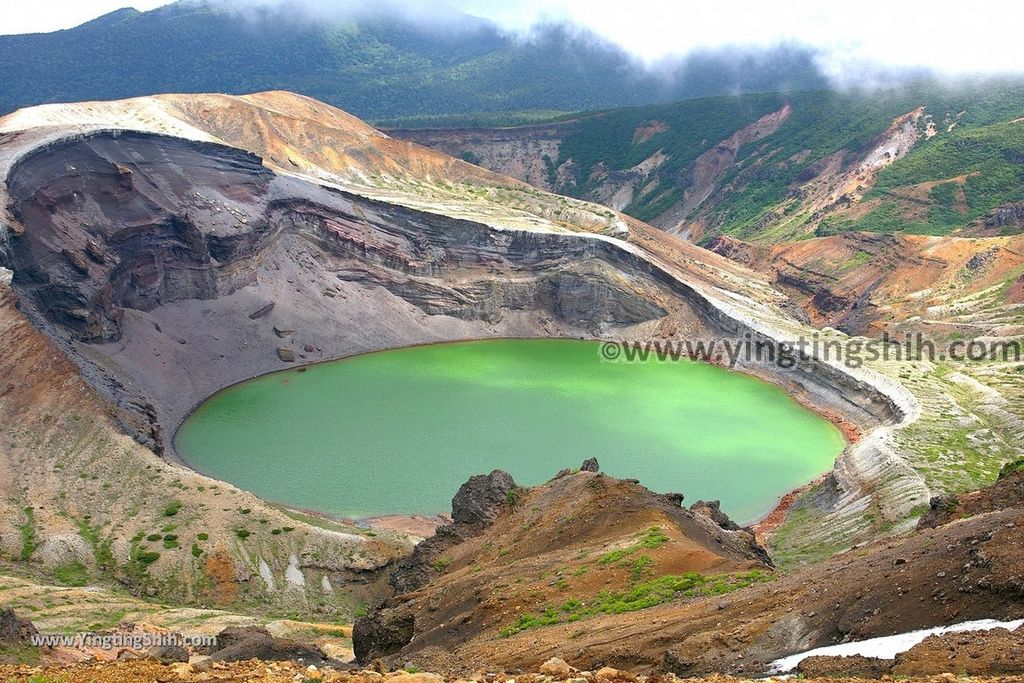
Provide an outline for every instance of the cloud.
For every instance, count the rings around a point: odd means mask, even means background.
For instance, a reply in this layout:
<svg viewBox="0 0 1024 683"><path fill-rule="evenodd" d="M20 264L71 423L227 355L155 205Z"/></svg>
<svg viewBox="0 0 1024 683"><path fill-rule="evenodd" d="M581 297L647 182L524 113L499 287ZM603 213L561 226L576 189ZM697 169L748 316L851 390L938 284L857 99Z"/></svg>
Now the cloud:
<svg viewBox="0 0 1024 683"><path fill-rule="evenodd" d="M15 34L47 32L73 27L107 13L123 8L127 5L133 5L140 10L147 10L166 4L172 0L83 0L48 0L44 2L5 2L3 9L3 21L0 25L0 34Z"/></svg>
<svg viewBox="0 0 1024 683"><path fill-rule="evenodd" d="M1017 35L1024 19L1024 9L1017 4L994 2L978 9L893 0L862 0L856 4L801 0L774 3L761 0L717 0L713 2L662 0L448 0L441 3L428 0L227 0L236 6L295 4L318 16L352 15L370 11L395 13L418 22L455 25L460 12L493 21L508 31L526 34L539 23L572 22L622 47L646 65L660 65L692 52L734 48L772 48L782 45L801 45L816 53L820 70L843 85L871 84L895 73L931 71L941 74L1004 73L1024 71L1024 43Z"/></svg>
<svg viewBox="0 0 1024 683"><path fill-rule="evenodd" d="M838 3L819 0L789 0L780 3L761 0L716 0L709 2L678 0L321 0L216 0L244 12L261 7L281 8L292 14L321 18L385 14L402 16L416 22L450 29L466 25L462 13L490 20L509 31L526 34L538 23L572 22L620 46L649 66L698 51L802 45L816 54L819 68L838 82L850 85L878 80L887 74L926 69L940 74L1009 73L1024 71L1024 43L1018 36L1024 17L1024 5L999 1L970 6L886 0L862 0L857 3ZM168 0L52 0L48 2L12 4L5 12L5 33L62 29L130 3L147 10Z"/></svg>
<svg viewBox="0 0 1024 683"><path fill-rule="evenodd" d="M738 45L768 47L783 43L799 43L815 49L822 55L822 65L834 71L853 69L858 64L873 63L899 69L923 67L945 73L1004 72L1024 70L1024 42L1018 38L1024 10L1019 3L996 2L982 3L976 8L928 3L863 0L855 4L804 0L788 0L782 3L753 0L717 0L713 2L681 2L677 0L640 0L609 2L590 0L452 0L464 11L493 19L508 27L522 29L543 18L565 19L582 24L649 62L699 49Z"/></svg>

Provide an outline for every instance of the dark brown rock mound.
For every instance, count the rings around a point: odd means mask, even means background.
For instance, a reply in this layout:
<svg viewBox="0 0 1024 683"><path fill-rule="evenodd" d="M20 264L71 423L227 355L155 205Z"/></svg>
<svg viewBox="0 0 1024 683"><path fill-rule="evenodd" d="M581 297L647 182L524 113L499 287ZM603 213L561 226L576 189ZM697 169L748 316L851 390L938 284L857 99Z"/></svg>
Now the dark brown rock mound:
<svg viewBox="0 0 1024 683"><path fill-rule="evenodd" d="M503 507L509 503L509 496L516 488L515 482L509 474L500 470L494 470L488 475L475 475L462 485L452 500L452 519L455 524L484 525L491 523L500 513Z"/></svg>
<svg viewBox="0 0 1024 683"><path fill-rule="evenodd" d="M0 609L0 643L13 644L28 644L33 636L39 634L31 621L17 617L13 610L9 609Z"/></svg>
<svg viewBox="0 0 1024 683"><path fill-rule="evenodd" d="M897 655L892 671L893 676L929 676L947 673L976 676L995 676L1007 674L1024 674L1024 632L1020 629L1013 632L1001 628L985 631L947 634L940 636L931 636L907 652Z"/></svg>
<svg viewBox="0 0 1024 683"><path fill-rule="evenodd" d="M267 630L257 627L232 627L223 630L217 637L217 644L210 656L213 661L234 662L255 659L270 661L290 661L306 666L312 665L321 666L327 662L322 653L314 647L288 639L274 637Z"/></svg>
<svg viewBox="0 0 1024 683"><path fill-rule="evenodd" d="M930 510L919 520L918 529L935 528L959 519L966 519L980 514L1024 506L1024 471L1020 471L1008 466L995 484L984 489L966 494L934 497L930 502Z"/></svg>
<svg viewBox="0 0 1024 683"><path fill-rule="evenodd" d="M482 533L501 513L503 509L514 504L517 498L517 487L512 476L502 470L494 470L489 475L474 475L459 488L452 500L452 523L439 527L433 536L419 543L410 556L399 563L390 580L391 588L399 595L419 589L445 570L446 562L442 556L449 549ZM370 614L357 620L353 630L354 651L359 662L396 653L413 638L415 615L402 604L390 601L381 604Z"/></svg>
<svg viewBox="0 0 1024 683"><path fill-rule="evenodd" d="M145 652L145 657L157 660L163 664L169 664L179 662L187 662L189 659L189 652L183 647L179 645L164 645L151 648Z"/></svg>
<svg viewBox="0 0 1024 683"><path fill-rule="evenodd" d="M803 678L846 678L879 679L890 674L894 660L888 660L855 655L846 657L840 656L818 656L805 658L797 667L797 673Z"/></svg>
<svg viewBox="0 0 1024 683"><path fill-rule="evenodd" d="M515 500L516 484L509 474L500 470L494 470L488 475L475 475L462 485L452 500L452 523L438 528L434 536L419 543L412 554L400 563L389 582L397 595L420 588L439 573L438 559L446 550L481 533L483 529L497 518L503 508L512 504Z"/></svg>
<svg viewBox="0 0 1024 683"><path fill-rule="evenodd" d="M402 604L394 607L381 606L371 615L358 619L353 628L353 643L356 660L360 662L366 662L398 652L412 640L414 633L415 617L412 611Z"/></svg>

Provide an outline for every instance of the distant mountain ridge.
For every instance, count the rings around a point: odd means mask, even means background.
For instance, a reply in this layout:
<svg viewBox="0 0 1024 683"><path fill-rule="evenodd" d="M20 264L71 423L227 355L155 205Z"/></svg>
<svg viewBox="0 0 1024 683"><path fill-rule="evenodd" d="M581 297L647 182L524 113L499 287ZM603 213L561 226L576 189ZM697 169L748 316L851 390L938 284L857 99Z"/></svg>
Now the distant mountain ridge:
<svg viewBox="0 0 1024 683"><path fill-rule="evenodd" d="M170 92L222 92L236 94L281 88L313 96L365 118L427 117L483 112L572 111L660 102L710 95L819 88L828 84L816 66L812 50L786 45L771 49L734 49L700 52L654 71L646 70L621 48L574 25L554 23L537 28L529 37L510 35L486 20L455 13L431 24L390 11L362 12L350 19L314 19L290 4L248 10L244 16L224 3L207 0L186 0L148 12L121 9L71 29L44 34L0 36L0 114L25 106L47 103L107 99Z"/></svg>
<svg viewBox="0 0 1024 683"><path fill-rule="evenodd" d="M1006 235L1024 232L1024 78L1008 78L946 83L928 80L879 91L772 93L702 99L592 112L532 126L495 128L391 129L390 133L437 149L550 191L599 202L686 238L708 244L720 233L767 244L854 231L940 235Z"/></svg>

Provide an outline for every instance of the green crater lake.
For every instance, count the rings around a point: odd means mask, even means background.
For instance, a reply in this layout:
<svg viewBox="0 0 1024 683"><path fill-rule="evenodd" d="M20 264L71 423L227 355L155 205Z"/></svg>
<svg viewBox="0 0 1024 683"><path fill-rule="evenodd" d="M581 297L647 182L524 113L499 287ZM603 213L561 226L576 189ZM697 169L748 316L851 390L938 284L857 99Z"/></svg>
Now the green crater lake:
<svg viewBox="0 0 1024 683"><path fill-rule="evenodd" d="M225 389L204 402L183 424L176 437L177 451L197 470L283 504L349 517L447 512L454 492L469 476L503 468L521 485L541 484L563 468L576 468L587 457L597 457L604 472L616 477L635 478L656 492L684 492L688 504L701 499L721 499L723 510L739 522L750 522L769 512L779 497L828 470L846 443L836 426L798 404L780 388L742 374L695 362L601 362L598 343L572 340L501 340L444 344L397 349L266 375Z"/></svg>

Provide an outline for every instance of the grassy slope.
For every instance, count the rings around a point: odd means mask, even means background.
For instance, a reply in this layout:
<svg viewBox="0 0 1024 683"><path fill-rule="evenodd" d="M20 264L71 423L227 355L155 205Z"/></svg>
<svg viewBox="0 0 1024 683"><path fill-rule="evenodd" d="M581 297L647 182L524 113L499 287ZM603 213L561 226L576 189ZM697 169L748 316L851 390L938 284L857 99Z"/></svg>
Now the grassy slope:
<svg viewBox="0 0 1024 683"><path fill-rule="evenodd" d="M776 133L740 149L735 163L720 181L717 191L699 212L716 229L750 239L772 239L810 233L817 225L792 196L792 189L814 175L817 162L846 149L848 164L860 157L897 117L924 106L924 113L919 122L919 140L912 152L881 172L877 185L864 199L879 205L864 216L823 221L819 235L848 230L948 234L999 205L1022 199L1024 129L1008 122L1024 114L1024 82L1007 80L963 84L950 88L927 82L897 91L825 92L750 95L733 98L713 98L661 105L611 110L584 116L567 125L556 166L572 159L574 180L556 189L577 196L590 196L604 180L591 173L599 163L610 171L626 171L661 149L669 157L655 173L656 181L637 194L625 212L644 220L653 220L679 201L691 181L688 172L695 159L742 127L789 102L794 110ZM953 185L939 184L924 201L923 219L921 205L894 195L900 188L972 174L963 184L966 203ZM652 122L664 123L667 129L644 140L635 139L637 129ZM779 223L788 223L786 236L772 234ZM923 134L930 120L938 134L930 138Z"/></svg>
<svg viewBox="0 0 1024 683"><path fill-rule="evenodd" d="M944 136L923 141L906 157L881 173L877 185L866 195L865 200L878 200L878 207L859 219L826 220L818 229L818 234L827 234L850 229L884 232L902 231L921 234L944 235L977 219L1000 205L1024 199L1024 126L1015 123L1002 122L975 128L958 128ZM904 198L899 189L924 182L938 182L928 190L926 198Z"/></svg>

